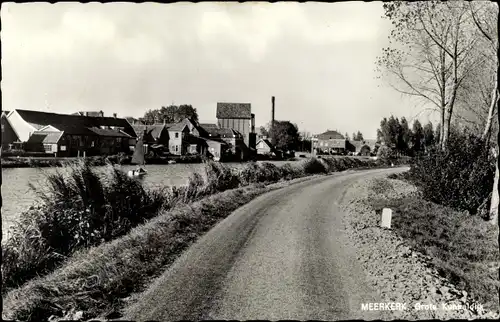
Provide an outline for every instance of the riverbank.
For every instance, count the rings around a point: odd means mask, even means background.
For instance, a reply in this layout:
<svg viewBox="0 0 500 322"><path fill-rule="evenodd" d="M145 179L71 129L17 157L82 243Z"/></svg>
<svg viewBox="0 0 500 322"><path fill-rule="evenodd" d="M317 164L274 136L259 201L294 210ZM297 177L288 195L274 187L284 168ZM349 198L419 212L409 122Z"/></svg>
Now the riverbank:
<svg viewBox="0 0 500 322"><path fill-rule="evenodd" d="M351 202L344 208L350 214L346 218L346 226L357 251L357 257L364 267L374 288L378 289L382 302L394 302L407 303L407 310L396 312L399 319L456 319L499 318L497 298L499 254L496 242L496 227L476 216L472 216L423 200L421 194L415 186L403 181L391 179L378 179L356 184L347 195ZM379 228L382 208L389 208L393 210L392 229L388 230ZM420 309L426 306L431 309Z"/></svg>
<svg viewBox="0 0 500 322"><path fill-rule="evenodd" d="M83 160L91 162L92 166L105 166L107 163L123 165L129 165L131 160L131 156L124 156L116 155L114 156L74 157L31 157L21 156L17 157L13 156L2 156L1 161L1 168L35 168L58 167L68 166L68 164ZM204 159L199 155L189 155L187 156L174 156L150 158L148 157L145 158L146 164L153 165L166 165L172 162L184 164L204 163ZM300 160L297 158L291 158L280 160L275 160L267 158L259 158L258 161L295 161Z"/></svg>
<svg viewBox="0 0 500 322"><path fill-rule="evenodd" d="M217 170L207 177L207 181L202 182L199 176L193 176L189 186L177 193L177 205L169 210L161 210L158 215L143 225L139 225L121 237L89 249L82 249L63 262L63 266L45 276L38 277L8 292L4 299L4 319L33 320L47 319L50 315L72 317L72 312L85 312L84 319L98 316L115 317L117 307L126 302L127 297L143 288L148 280L161 272L168 265L191 243L232 211L268 189L261 184L276 182L280 180L291 180L313 175L364 167L370 168L386 166L382 161L364 161L352 159L310 159L298 165L286 164L280 167L270 164L250 164L238 173L234 173L222 164L215 164ZM34 258L28 258L30 253L25 251L25 262L32 267ZM222 194L212 194L230 189ZM32 252L32 256L38 255Z"/></svg>
<svg viewBox="0 0 500 322"><path fill-rule="evenodd" d="M2 168L26 168L31 167L35 168L54 167L62 167L78 161L86 161L90 162L92 166L103 166L109 163L113 164L126 165L130 164L131 158L130 156L116 155L111 156L76 157L27 157L21 156L17 157L11 156L1 158L1 164ZM147 164L168 164L173 161L177 163L202 163L203 159L197 155L191 156L175 156L151 158L145 158Z"/></svg>

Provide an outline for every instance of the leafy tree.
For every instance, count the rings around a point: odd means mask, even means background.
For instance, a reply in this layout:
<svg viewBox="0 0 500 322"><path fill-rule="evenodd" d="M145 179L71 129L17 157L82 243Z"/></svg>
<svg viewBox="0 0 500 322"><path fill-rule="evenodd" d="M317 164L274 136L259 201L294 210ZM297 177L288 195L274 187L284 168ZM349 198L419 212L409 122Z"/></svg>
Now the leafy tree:
<svg viewBox="0 0 500 322"><path fill-rule="evenodd" d="M423 130L423 139L424 145L427 150L435 144L435 139L433 126L432 122L429 121L424 127Z"/></svg>
<svg viewBox="0 0 500 322"><path fill-rule="evenodd" d="M396 121L398 122L397 127L397 138L396 149L401 152L403 153L407 153L408 152L411 135L411 131L410 131L408 123L405 117L402 117L400 122L396 117Z"/></svg>
<svg viewBox="0 0 500 322"><path fill-rule="evenodd" d="M198 115L196 109L191 106L193 105L189 105L183 104L178 107L175 111L174 116L174 122L178 122L184 119L185 118L190 118L197 122L198 120Z"/></svg>
<svg viewBox="0 0 500 322"><path fill-rule="evenodd" d="M424 140L424 130L419 120L415 120L413 124L411 140L412 150L413 153L417 155L421 153L423 149L424 145L423 146Z"/></svg>
<svg viewBox="0 0 500 322"><path fill-rule="evenodd" d="M362 134L358 129L358 132L354 134L353 132L353 140L358 141L364 141L364 139Z"/></svg>
<svg viewBox="0 0 500 322"><path fill-rule="evenodd" d="M300 139L299 131L297 125L292 123L289 121L274 121L274 127L269 131L271 136L274 140L276 148L284 150L297 150L299 143L299 137Z"/></svg>
<svg viewBox="0 0 500 322"><path fill-rule="evenodd" d="M196 121L198 121L198 115L196 109L189 105L184 104L179 106L173 105L167 106L163 106L159 109L151 110L147 111L144 116L141 120L146 124L170 123L175 123L180 121L186 118L191 118Z"/></svg>
<svg viewBox="0 0 500 322"><path fill-rule="evenodd" d="M259 131L260 135L265 137L269 138L269 131L265 128L267 127L261 126L259 129Z"/></svg>

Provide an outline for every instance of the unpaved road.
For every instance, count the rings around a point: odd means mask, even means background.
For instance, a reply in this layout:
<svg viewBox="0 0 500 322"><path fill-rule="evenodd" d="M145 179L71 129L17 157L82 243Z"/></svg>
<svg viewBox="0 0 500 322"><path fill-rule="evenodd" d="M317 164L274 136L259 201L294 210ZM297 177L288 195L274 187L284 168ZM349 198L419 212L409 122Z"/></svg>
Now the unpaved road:
<svg viewBox="0 0 500 322"><path fill-rule="evenodd" d="M302 182L261 196L239 209L215 227L189 249L159 278L140 297L138 301L125 310L125 319L138 321L153 320L169 321L177 320L224 319L248 320L253 319L335 320L342 319L374 319L383 318L380 311L361 311L361 303L380 302L376 292L369 287L354 251L349 245L342 223L343 214L340 206L347 188L358 180L364 180L370 177L403 171L407 168L396 168L343 173Z"/></svg>

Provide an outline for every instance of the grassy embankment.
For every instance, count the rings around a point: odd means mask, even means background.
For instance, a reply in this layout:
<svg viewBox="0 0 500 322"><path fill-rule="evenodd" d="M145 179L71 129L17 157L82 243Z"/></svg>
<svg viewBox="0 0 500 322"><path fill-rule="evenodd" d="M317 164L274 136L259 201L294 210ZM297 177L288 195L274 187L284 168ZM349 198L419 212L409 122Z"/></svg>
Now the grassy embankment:
<svg viewBox="0 0 500 322"><path fill-rule="evenodd" d="M391 199L381 198L373 198L367 201L376 212L381 212L382 208L391 208L394 212L392 223L392 229L407 241L412 248L432 258L432 263L443 277L445 277L459 288L465 290L489 310L498 310L498 288L500 284L498 280L498 268L500 261L498 246L498 234L496 226L478 216L474 216L466 211L460 211L425 200L421 196L405 196ZM383 189L392 189L391 182L382 180L371 188L378 194L383 194ZM402 176L390 176L394 179L402 179Z"/></svg>
<svg viewBox="0 0 500 322"><path fill-rule="evenodd" d="M40 204L24 214L14 233L14 237L2 245L3 262L2 266L4 289L4 318L33 321L46 319L50 316L67 316L71 312L80 311L85 312L84 319L98 316L115 317L129 295L141 291L151 279L161 273L177 256L200 236L233 211L268 190L262 184L353 168L385 166L383 162L346 159L311 159L294 165L288 164L278 167L269 163L256 164L250 163L237 173L222 164L209 162L205 168L207 180L203 180L199 174L194 174L186 187L149 191L117 169L110 167L111 176L107 179L100 177L93 172L88 162L76 165L71 169L69 178L60 173L49 176L49 190L41 194Z"/></svg>

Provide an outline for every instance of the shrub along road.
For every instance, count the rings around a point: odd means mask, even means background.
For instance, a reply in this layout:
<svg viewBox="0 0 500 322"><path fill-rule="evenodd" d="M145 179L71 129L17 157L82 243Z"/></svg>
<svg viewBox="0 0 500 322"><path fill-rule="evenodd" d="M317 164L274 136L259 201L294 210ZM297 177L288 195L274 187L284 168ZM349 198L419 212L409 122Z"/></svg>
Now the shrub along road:
<svg viewBox="0 0 500 322"><path fill-rule="evenodd" d="M359 180L403 171L407 168L396 168L343 173L302 182L261 196L240 208L221 222L191 247L130 306L125 311L125 318L132 320L150 320L251 319L294 319L298 320L315 319L320 320L385 318L380 311L361 311L361 303L379 302L376 292L368 287L354 251L350 247L343 229L341 204L348 187Z"/></svg>

